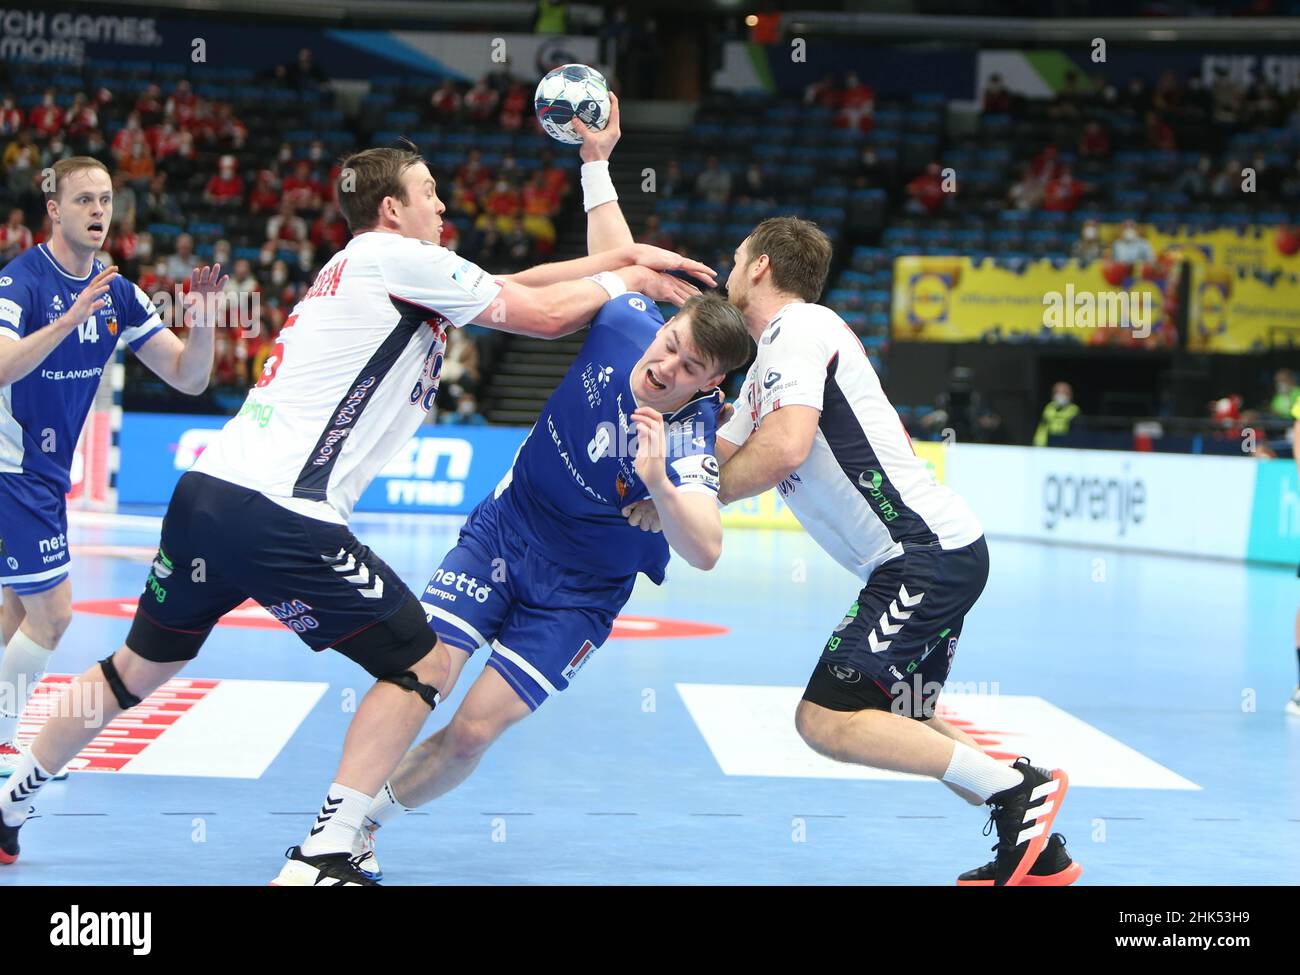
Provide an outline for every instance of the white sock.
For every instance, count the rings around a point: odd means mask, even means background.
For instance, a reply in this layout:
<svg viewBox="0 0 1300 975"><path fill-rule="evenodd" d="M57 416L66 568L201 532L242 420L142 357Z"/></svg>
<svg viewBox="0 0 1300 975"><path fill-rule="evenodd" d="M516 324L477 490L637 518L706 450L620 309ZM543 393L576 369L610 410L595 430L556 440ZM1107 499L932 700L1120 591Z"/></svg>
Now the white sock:
<svg viewBox="0 0 1300 975"><path fill-rule="evenodd" d="M370 805L373 797L333 782L327 793L325 801L307 838L300 846L304 855L315 855L351 851L353 838L360 828L365 812Z"/></svg>
<svg viewBox="0 0 1300 975"><path fill-rule="evenodd" d="M407 813L409 809L398 801L390 783L386 782L371 803L365 816L366 824L378 828Z"/></svg>
<svg viewBox="0 0 1300 975"><path fill-rule="evenodd" d="M20 629L9 642L0 659L0 743L16 741L19 719L29 697L46 670L52 651L39 645L24 633Z"/></svg>
<svg viewBox="0 0 1300 975"><path fill-rule="evenodd" d="M998 762L981 751L959 742L954 742L954 750L947 769L942 777L942 781L962 788L977 795L986 802L994 794L1016 786L1024 781L1023 772Z"/></svg>
<svg viewBox="0 0 1300 975"><path fill-rule="evenodd" d="M30 749L25 749L16 768L0 790L0 816L9 827L20 826L27 820L28 810L40 788L52 778L52 773L41 767Z"/></svg>

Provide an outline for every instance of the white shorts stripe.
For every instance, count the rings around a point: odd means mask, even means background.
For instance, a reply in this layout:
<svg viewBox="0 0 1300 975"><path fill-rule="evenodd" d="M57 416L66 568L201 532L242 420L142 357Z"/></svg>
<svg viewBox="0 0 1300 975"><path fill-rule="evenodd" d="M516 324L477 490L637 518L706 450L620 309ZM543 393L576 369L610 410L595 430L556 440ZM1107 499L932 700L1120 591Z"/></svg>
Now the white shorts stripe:
<svg viewBox="0 0 1300 975"><path fill-rule="evenodd" d="M560 692L536 668L516 653L503 645L498 641L494 640L491 644L494 650L513 663L521 669L549 694L556 694Z"/></svg>
<svg viewBox="0 0 1300 975"><path fill-rule="evenodd" d="M71 559L59 566L37 573L9 576L0 574L0 586L9 586L26 583L34 583L48 580L69 571L71 564Z"/></svg>
<svg viewBox="0 0 1300 975"><path fill-rule="evenodd" d="M462 630L465 634L475 640L475 649L489 642L471 625L459 617L436 605L421 600L422 605L427 613Z"/></svg>

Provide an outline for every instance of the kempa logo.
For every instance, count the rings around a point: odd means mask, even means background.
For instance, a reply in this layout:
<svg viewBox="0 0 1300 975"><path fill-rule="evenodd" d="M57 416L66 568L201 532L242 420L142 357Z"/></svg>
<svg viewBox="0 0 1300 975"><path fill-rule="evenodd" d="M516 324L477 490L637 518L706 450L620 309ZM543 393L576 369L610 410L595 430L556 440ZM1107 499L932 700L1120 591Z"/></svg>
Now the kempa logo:
<svg viewBox="0 0 1300 975"><path fill-rule="evenodd" d="M879 510L882 518L886 522L893 521L899 516L899 512L881 490L883 482L883 476L880 472L870 468L859 476L858 483L861 488L866 491Z"/></svg>
<svg viewBox="0 0 1300 975"><path fill-rule="evenodd" d="M148 955L151 950L151 912L81 912L78 905L73 904L69 912L57 912L51 916L50 944L54 946L131 946L133 955Z"/></svg>
<svg viewBox="0 0 1300 975"><path fill-rule="evenodd" d="M1115 292L1095 292L1087 290L1076 291L1071 282L1063 292L1049 291L1043 294L1043 324L1050 328L1085 328L1102 327L1131 329L1134 338L1145 339L1150 335L1153 319L1151 291Z"/></svg>

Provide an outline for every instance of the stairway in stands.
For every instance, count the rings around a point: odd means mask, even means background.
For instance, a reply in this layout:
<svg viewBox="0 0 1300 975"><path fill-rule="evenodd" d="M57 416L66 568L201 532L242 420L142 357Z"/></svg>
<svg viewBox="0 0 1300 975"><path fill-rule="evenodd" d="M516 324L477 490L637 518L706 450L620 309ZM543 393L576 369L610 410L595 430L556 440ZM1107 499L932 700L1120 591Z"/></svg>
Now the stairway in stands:
<svg viewBox="0 0 1300 975"><path fill-rule="evenodd" d="M565 338L548 341L509 335L481 401L484 414L492 424L533 425L545 401L571 365L585 339L585 329ZM621 208L634 234L641 232L647 216L654 211L654 194L641 192L644 169L651 168L661 177L668 161L680 155L685 139L681 129L661 130L643 128L634 133L624 133L614 153L611 169ZM586 255L586 219L581 204L581 190L574 165L574 194L559 228L554 261L566 260Z"/></svg>

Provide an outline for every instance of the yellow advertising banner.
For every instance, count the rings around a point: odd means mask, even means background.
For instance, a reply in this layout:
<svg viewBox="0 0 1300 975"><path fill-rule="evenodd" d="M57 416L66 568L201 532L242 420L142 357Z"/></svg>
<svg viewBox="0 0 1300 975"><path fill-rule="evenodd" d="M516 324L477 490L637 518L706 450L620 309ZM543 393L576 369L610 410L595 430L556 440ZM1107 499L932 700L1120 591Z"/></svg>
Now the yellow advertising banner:
<svg viewBox="0 0 1300 975"><path fill-rule="evenodd" d="M1300 274L1300 229L1283 226L1254 226L1242 228L1221 228L1209 231L1194 231L1181 228L1176 233L1164 233L1149 225L1141 228L1142 233L1150 243L1157 257L1183 258L1204 265L1228 267L1242 267ZM1118 234L1119 226L1112 224L1102 226L1102 241L1110 242Z"/></svg>
<svg viewBox="0 0 1300 975"><path fill-rule="evenodd" d="M1023 339L1072 340L1084 345L1117 345L1159 348L1177 345L1173 325L1177 272L1162 265L1139 269L1100 261L1083 264L1070 260L1059 267L1045 259L1017 269L962 257L902 256L895 260L891 333L895 340L949 342L1000 341Z"/></svg>
<svg viewBox="0 0 1300 975"><path fill-rule="evenodd" d="M1242 267L1194 265L1192 272L1188 351L1218 353L1245 353L1300 344L1300 273L1258 272Z"/></svg>

